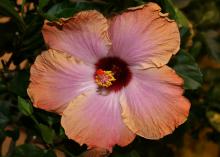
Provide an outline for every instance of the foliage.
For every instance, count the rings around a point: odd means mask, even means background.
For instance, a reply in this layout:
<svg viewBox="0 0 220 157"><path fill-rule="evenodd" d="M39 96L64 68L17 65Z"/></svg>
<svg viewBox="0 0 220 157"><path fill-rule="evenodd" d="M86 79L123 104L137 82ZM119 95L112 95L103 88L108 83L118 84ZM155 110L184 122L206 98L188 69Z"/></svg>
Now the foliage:
<svg viewBox="0 0 220 157"><path fill-rule="evenodd" d="M11 137L12 139L9 150L5 156L8 157L24 157L28 156L35 157L56 157L55 150L59 150L65 153L66 156L73 157L80 154L86 150L86 146L80 146L66 137L63 129L60 124L60 116L47 112L32 107L26 91L29 81L29 76L30 66L34 61L37 55L46 49L41 33L41 29L45 19L50 20L56 20L62 17L69 17L82 10L94 9L98 10L108 17L117 14L129 7L136 6L149 1L147 0L86 0L82 1L66 0L22 0L21 2L13 0L0 0L0 56L10 55L9 59L4 61L1 57L0 84L0 146L7 137ZM157 141L152 141L137 137L134 142L126 147L115 147L110 157L137 157L178 156L175 150L180 149L183 145L184 134L188 134L192 138L198 138L198 135L206 128L212 129L206 136L216 143L220 143L220 108L220 28L220 0L154 0L162 6L163 12L168 12L171 18L176 20L180 29L181 35L181 49L176 57L175 55L169 63L184 80L185 95L190 99L192 105L188 121L179 128L171 135ZM24 145L16 146L15 144L19 136L20 130L25 130L27 137ZM25 66L21 66L21 63L25 63Z"/></svg>

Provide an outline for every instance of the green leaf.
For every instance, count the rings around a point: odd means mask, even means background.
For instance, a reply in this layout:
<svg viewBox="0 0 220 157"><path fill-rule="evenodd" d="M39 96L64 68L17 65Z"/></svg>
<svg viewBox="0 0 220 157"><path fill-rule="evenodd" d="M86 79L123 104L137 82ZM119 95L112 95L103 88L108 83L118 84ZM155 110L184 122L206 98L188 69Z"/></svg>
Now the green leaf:
<svg viewBox="0 0 220 157"><path fill-rule="evenodd" d="M14 51L13 50L14 46L14 42L15 40L18 41L17 39L17 35L16 37L15 34L18 30L17 31L17 26L13 23L15 22L10 21L9 22L2 24L0 24L0 35L1 33L0 42L0 53L1 53L0 55L3 55L3 53L8 52Z"/></svg>
<svg viewBox="0 0 220 157"><path fill-rule="evenodd" d="M189 20L187 18L183 13L183 12L176 7L175 6L172 1L173 0L164 0L165 8L166 12L168 12L170 14L171 18L175 20L179 25L180 27L184 27L188 28L190 24Z"/></svg>
<svg viewBox="0 0 220 157"><path fill-rule="evenodd" d="M4 115L4 114L0 112L0 129L3 129L9 121L8 117Z"/></svg>
<svg viewBox="0 0 220 157"><path fill-rule="evenodd" d="M11 116L10 109L12 104L6 101L0 101L0 129L4 129L7 125L10 120Z"/></svg>
<svg viewBox="0 0 220 157"><path fill-rule="evenodd" d="M49 2L49 0L39 0L39 8L42 10Z"/></svg>
<svg viewBox="0 0 220 157"><path fill-rule="evenodd" d="M6 130L5 132L5 136L6 134L9 138L10 136L14 141L18 141L17 140L19 137L19 130L20 129L16 128L13 130Z"/></svg>
<svg viewBox="0 0 220 157"><path fill-rule="evenodd" d="M218 61L220 61L220 33L216 31L212 30L208 30L210 31L204 32L202 34L203 40L205 43L207 48L210 55Z"/></svg>
<svg viewBox="0 0 220 157"><path fill-rule="evenodd" d="M23 97L27 96L27 89L29 81L29 73L25 70L21 70L23 71L18 71L14 76L12 80L8 83L8 91L9 91L19 96Z"/></svg>
<svg viewBox="0 0 220 157"><path fill-rule="evenodd" d="M215 87L218 87L218 85L220 89L220 85L215 83L216 82L219 80L220 80L220 76L219 69L214 69L208 68L203 70L204 76L203 81L204 79L204 82L214 83Z"/></svg>
<svg viewBox="0 0 220 157"><path fill-rule="evenodd" d="M218 9L218 4L215 3L217 2L211 1L209 2L211 3L208 3L202 7L203 9L202 8L203 14L199 16L201 16L198 22L198 25L202 26L201 25L204 27L204 26L208 27L212 25L219 24L220 16L219 7Z"/></svg>
<svg viewBox="0 0 220 157"><path fill-rule="evenodd" d="M192 0L176 0L172 2L179 8L184 8L188 6L191 1Z"/></svg>
<svg viewBox="0 0 220 157"><path fill-rule="evenodd" d="M89 10L96 9L97 7L94 3L88 2L87 1L83 2L72 3L69 1L64 1L60 3L58 3L54 5L45 13L42 14L49 20L56 20L63 17L66 18L73 16L76 13L83 10Z"/></svg>
<svg viewBox="0 0 220 157"><path fill-rule="evenodd" d="M18 107L21 112L25 115L28 116L32 115L33 111L33 106L28 102L24 99L18 96Z"/></svg>
<svg viewBox="0 0 220 157"><path fill-rule="evenodd" d="M175 56L174 61L175 59L175 64L173 68L176 70L177 74L179 74L184 80L184 89L189 89L193 90L199 88L201 86L202 80L202 74L197 64L194 59L190 54L185 52L184 50L180 50L180 52Z"/></svg>
<svg viewBox="0 0 220 157"><path fill-rule="evenodd" d="M16 148L15 153L11 156L14 157L43 157L44 154L42 150L39 148L31 144L25 144L23 145L22 145Z"/></svg>
<svg viewBox="0 0 220 157"><path fill-rule="evenodd" d="M44 14L48 20L54 20L58 19L62 17L66 18L72 16L74 14L75 10L75 5L72 3L64 1L65 2L58 3L52 6L47 12L47 13Z"/></svg>
<svg viewBox="0 0 220 157"><path fill-rule="evenodd" d="M140 157L140 155L136 152L138 151L132 150L130 153L130 157Z"/></svg>
<svg viewBox="0 0 220 157"><path fill-rule="evenodd" d="M56 155L54 151L52 150L47 150L44 155L43 157L56 157Z"/></svg>
<svg viewBox="0 0 220 157"><path fill-rule="evenodd" d="M42 123L47 124L45 125L51 126L55 124L60 124L60 116L54 113L45 111L43 110L39 110L41 111L36 112L36 115L41 122L42 120Z"/></svg>
<svg viewBox="0 0 220 157"><path fill-rule="evenodd" d="M53 143L53 140L55 136L55 131L51 128L50 128L47 126L43 124L39 124L38 126L39 126L41 133L41 135L43 139L46 143L51 144Z"/></svg>
<svg viewBox="0 0 220 157"><path fill-rule="evenodd" d="M56 157L56 156L54 152L50 152L53 150L44 150L32 144L23 144L25 145L18 146L15 150L15 151L12 156L13 157Z"/></svg>
<svg viewBox="0 0 220 157"><path fill-rule="evenodd" d="M219 132L220 132L220 113L213 110L208 110L206 113L206 115L210 123L213 127L214 128Z"/></svg>
<svg viewBox="0 0 220 157"><path fill-rule="evenodd" d="M220 83L216 81L215 80L213 87L209 90L208 99L208 104L209 102L210 106L213 106L213 104L217 104L219 107L218 108L220 109ZM216 73L220 71L215 71Z"/></svg>
<svg viewBox="0 0 220 157"><path fill-rule="evenodd" d="M17 21L20 31L24 32L23 31L25 30L25 24L23 20L19 15L15 9L15 8L11 3L9 0L1 0L0 3L0 13L2 13L12 17Z"/></svg>
<svg viewBox="0 0 220 157"><path fill-rule="evenodd" d="M116 152L114 151L112 155L114 157L140 157L140 156L136 150L132 150L131 152L126 153L122 153Z"/></svg>
<svg viewBox="0 0 220 157"><path fill-rule="evenodd" d="M202 47L202 43L199 41L195 41L192 46L189 52L194 58L196 58L200 55Z"/></svg>

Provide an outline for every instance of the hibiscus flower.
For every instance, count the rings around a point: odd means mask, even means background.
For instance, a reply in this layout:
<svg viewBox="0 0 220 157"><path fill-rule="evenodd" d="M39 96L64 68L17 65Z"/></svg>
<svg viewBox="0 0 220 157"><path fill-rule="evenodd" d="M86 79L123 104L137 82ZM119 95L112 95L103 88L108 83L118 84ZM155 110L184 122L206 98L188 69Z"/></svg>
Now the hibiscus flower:
<svg viewBox="0 0 220 157"><path fill-rule="evenodd" d="M189 113L190 103L183 95L183 80L171 68L166 65L172 56L178 52L180 45L180 36L177 24L173 20L169 20L166 14L160 13L161 9L156 3L149 3L142 6L131 8L127 11L110 19L106 19L101 13L93 10L80 12L73 17L68 19L62 19L58 22L45 22L42 30L45 42L50 48L37 57L35 62L31 68L30 84L28 88L28 93L33 102L34 106L49 111L58 113L62 116L61 123L67 136L80 144L87 144L89 148L104 148L110 151L114 145L126 146L133 141L136 135L149 139L158 139L173 132L173 130L185 121Z"/></svg>

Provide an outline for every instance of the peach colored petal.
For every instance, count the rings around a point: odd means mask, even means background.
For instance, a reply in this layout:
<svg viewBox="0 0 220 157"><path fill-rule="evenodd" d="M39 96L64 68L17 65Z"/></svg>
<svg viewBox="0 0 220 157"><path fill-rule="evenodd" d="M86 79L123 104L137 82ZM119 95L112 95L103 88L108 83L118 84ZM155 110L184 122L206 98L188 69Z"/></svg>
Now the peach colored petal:
<svg viewBox="0 0 220 157"><path fill-rule="evenodd" d="M122 107L122 116L125 124L135 133L148 139L158 139L173 132L176 127L177 127L185 121L188 115L190 106L190 102L183 96L182 97L183 91L182 86L183 82L181 78L176 74L174 70L166 66L159 68L152 68L145 70L133 70L133 78L130 84L124 90L120 100Z"/></svg>
<svg viewBox="0 0 220 157"><path fill-rule="evenodd" d="M129 9L128 11L121 14L111 19L110 24L110 28L109 32L112 43L112 47L109 55L113 55L122 58L129 63L129 65L137 66L137 68L145 69L151 67L160 67L167 64L172 55L177 53L179 49L180 45L180 36L177 24L173 21L169 20L167 17L168 14L161 14L161 9L157 4L153 3L147 3L146 5Z"/></svg>
<svg viewBox="0 0 220 157"><path fill-rule="evenodd" d="M103 15L96 11L83 11L68 19L60 19L60 21L51 23L46 21L42 30L45 41L50 48L62 51L70 54L75 57L90 63L94 63L100 58L106 56L106 55L111 44L108 35L108 31L107 33L108 28L107 19L105 19Z"/></svg>
<svg viewBox="0 0 220 157"><path fill-rule="evenodd" d="M113 146L117 144L121 146L124 146L130 143L134 139L135 135L126 127L122 121L121 114L121 110L119 102L119 97L117 93L111 93L106 96L99 95L96 91L91 91L93 92L88 92L79 96L71 102L68 106L64 111L62 116L61 123L65 130L66 135L71 139L76 141L81 144L87 144L91 148L96 147L105 148L111 151Z"/></svg>
<svg viewBox="0 0 220 157"><path fill-rule="evenodd" d="M35 62L31 68L30 83L28 89L28 93L33 102L34 106L38 107L45 110L61 113L66 106L74 97L79 95L81 91L82 92L88 89L92 88L96 88L93 78L94 69L81 63L81 64L71 56L64 53L55 51L56 50L49 50L44 52L36 58Z"/></svg>

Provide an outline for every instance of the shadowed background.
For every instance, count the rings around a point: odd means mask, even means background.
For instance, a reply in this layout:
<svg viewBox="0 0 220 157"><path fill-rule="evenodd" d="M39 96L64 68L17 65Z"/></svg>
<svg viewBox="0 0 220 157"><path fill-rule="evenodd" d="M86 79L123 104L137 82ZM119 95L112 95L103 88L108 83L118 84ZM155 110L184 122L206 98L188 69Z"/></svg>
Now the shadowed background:
<svg viewBox="0 0 220 157"><path fill-rule="evenodd" d="M74 157L80 154L86 150L86 145L80 146L72 140L68 140L64 133L63 129L60 125L60 116L39 109L33 108L26 92L29 81L29 70L37 55L46 49L41 32L41 28L45 19L52 21L62 17L69 17L82 10L96 9L102 13L107 17L115 15L125 10L126 8L140 5L149 1L145 0L16 0L0 0L0 109L0 157ZM174 56L169 63L184 80L185 96L189 98L192 104L188 120L171 134L160 140L154 141L136 137L135 141L126 147L115 147L110 157L220 157L220 0L155 0L162 8L162 12L168 12L170 18L176 20L180 29L181 37L181 49L177 56Z"/></svg>

